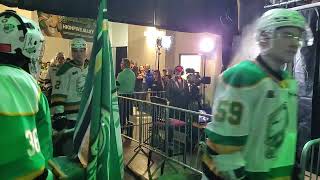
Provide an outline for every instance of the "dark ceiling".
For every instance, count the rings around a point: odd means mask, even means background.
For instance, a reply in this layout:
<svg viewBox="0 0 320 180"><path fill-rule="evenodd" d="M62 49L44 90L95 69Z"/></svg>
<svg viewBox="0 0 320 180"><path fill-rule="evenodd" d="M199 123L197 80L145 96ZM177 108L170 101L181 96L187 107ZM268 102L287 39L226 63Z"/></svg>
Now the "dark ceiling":
<svg viewBox="0 0 320 180"><path fill-rule="evenodd" d="M236 32L238 27L237 6L237 0L108 0L108 17L110 21L117 22L140 25L153 26L164 29L188 32L211 32L217 34L221 34L225 32ZM0 0L0 3L9 6L30 10L37 10L53 14L76 17L96 18L98 9L98 0Z"/></svg>
<svg viewBox="0 0 320 180"><path fill-rule="evenodd" d="M261 14L263 10L264 0L177 0L107 0L108 10L108 17L109 21L148 26L154 26L161 29L186 32L207 32L217 34L222 36L222 60L225 68L229 64L232 54L232 40L235 34L238 34L240 29L247 24L251 23L257 16ZM0 0L1 4L22 9L43 11L47 13L66 16L91 18L96 19L99 0Z"/></svg>

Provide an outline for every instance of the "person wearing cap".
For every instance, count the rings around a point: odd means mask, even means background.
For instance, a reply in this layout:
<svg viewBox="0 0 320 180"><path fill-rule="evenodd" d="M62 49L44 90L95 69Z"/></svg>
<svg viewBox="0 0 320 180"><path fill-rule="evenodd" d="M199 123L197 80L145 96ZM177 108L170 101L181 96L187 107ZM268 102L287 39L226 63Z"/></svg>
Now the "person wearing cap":
<svg viewBox="0 0 320 180"><path fill-rule="evenodd" d="M256 39L260 48L260 53L254 61L245 60L225 71L219 78L214 99L213 115L212 122L208 123L205 132L207 136L206 145L202 159L203 169L204 174L202 179L257 179L261 180L282 179L291 179L291 175L294 167L297 135L297 86L296 82L289 73L282 68L284 64L292 62L305 37L302 35L306 33L306 23L304 17L297 11L286 9L273 9L266 12L258 19L257 26L257 34Z"/></svg>
<svg viewBox="0 0 320 180"><path fill-rule="evenodd" d="M53 111L53 128L58 131L65 129L70 129L75 127L75 125L80 105L81 98L84 87L85 81L88 71L87 48L87 44L85 40L81 38L74 38L71 42L71 51L72 59L68 61L61 66L56 73L57 78L54 86L52 91L52 95L51 99Z"/></svg>
<svg viewBox="0 0 320 180"><path fill-rule="evenodd" d="M184 70L182 66L179 65L175 67L174 71L174 75L168 82L166 89L167 93L167 97L169 101L170 106L173 106L185 109L188 109L188 89L187 91L188 86L186 80L183 79L182 76L184 72Z"/></svg>

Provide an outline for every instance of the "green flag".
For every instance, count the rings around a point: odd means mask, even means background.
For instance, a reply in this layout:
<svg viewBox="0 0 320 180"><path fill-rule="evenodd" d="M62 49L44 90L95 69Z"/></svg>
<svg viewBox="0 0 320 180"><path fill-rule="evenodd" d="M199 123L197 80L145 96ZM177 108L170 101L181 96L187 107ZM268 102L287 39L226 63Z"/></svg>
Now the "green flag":
<svg viewBox="0 0 320 180"><path fill-rule="evenodd" d="M74 134L74 148L82 164L87 167L87 179L93 180L97 179L112 180L123 179L123 153L121 135L118 102L112 58L110 42L108 32L108 22L106 18L107 8L106 0L101 0L100 3L94 42L91 56L89 69L83 94L81 102L80 111Z"/></svg>

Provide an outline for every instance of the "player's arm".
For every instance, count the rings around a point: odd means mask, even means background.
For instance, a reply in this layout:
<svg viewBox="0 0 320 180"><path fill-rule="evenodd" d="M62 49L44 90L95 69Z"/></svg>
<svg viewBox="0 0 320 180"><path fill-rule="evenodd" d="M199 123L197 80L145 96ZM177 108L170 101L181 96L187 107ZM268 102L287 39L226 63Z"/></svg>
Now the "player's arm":
<svg viewBox="0 0 320 180"><path fill-rule="evenodd" d="M44 80L47 88L49 89L52 88L52 79L51 78L52 74L50 73L52 73L51 68L53 67L49 67L48 70L47 74L46 75Z"/></svg>
<svg viewBox="0 0 320 180"><path fill-rule="evenodd" d="M214 120L210 123L209 123L205 131L208 137L206 141L207 149L206 147L206 152L202 158L203 162L211 172L218 176L224 177L226 179L230 179L228 177L232 177L231 179L241 179L245 177L245 172L244 168L245 162L241 152L246 142L247 137L246 128L239 128L239 133L236 132L238 128L234 128L232 124L223 124ZM228 128L230 132L225 134L220 132L224 131L228 131Z"/></svg>
<svg viewBox="0 0 320 180"><path fill-rule="evenodd" d="M41 151L44 156L46 160L46 162L50 159L51 159L53 154L52 137L52 130L50 112L49 106L46 98L44 94L40 92L39 103L39 110L36 115L36 123L39 141L40 143Z"/></svg>
<svg viewBox="0 0 320 180"><path fill-rule="evenodd" d="M249 132L249 122L251 118L250 111L253 110L248 99L248 95L252 95L249 90L243 90L247 87L234 86L233 81L238 79L238 72L233 75L237 77L228 78L231 82L226 82L226 78L222 76L219 77L217 88L214 101L213 116L212 122L208 123L205 132L208 137L206 141L206 152L202 158L207 174L214 174L222 177L225 179L243 179L246 175L244 170L245 162L241 152L246 142Z"/></svg>
<svg viewBox="0 0 320 180"><path fill-rule="evenodd" d="M57 75L57 78L55 86L54 85L51 99L52 106L54 110L53 121L53 128L57 130L61 130L64 129L65 124L66 120L65 105L66 99L68 95L68 89L70 77L69 76L67 71L65 74Z"/></svg>
<svg viewBox="0 0 320 180"><path fill-rule="evenodd" d="M119 73L117 79L116 83L119 89L119 86L121 86L126 83L125 82L126 80L124 79L128 78L124 76L123 71Z"/></svg>

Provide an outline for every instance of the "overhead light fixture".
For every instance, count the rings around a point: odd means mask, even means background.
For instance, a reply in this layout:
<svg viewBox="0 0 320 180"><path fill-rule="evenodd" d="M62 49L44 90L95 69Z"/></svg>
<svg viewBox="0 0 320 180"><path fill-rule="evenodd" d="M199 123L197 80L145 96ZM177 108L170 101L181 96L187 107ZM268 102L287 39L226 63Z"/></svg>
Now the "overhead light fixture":
<svg viewBox="0 0 320 180"><path fill-rule="evenodd" d="M212 51L214 49L215 43L214 45L214 40L212 38L206 37L207 38L203 38L200 42L200 51L207 53Z"/></svg>
<svg viewBox="0 0 320 180"><path fill-rule="evenodd" d="M148 27L146 31L144 33L145 38L146 36L147 43L150 48L159 47L166 48L164 49L169 49L171 46L172 41L170 36L166 36L164 31L160 31L158 30L154 27Z"/></svg>
<svg viewBox="0 0 320 180"><path fill-rule="evenodd" d="M171 36L163 36L161 39L161 44L163 48L168 49L171 47L172 41Z"/></svg>
<svg viewBox="0 0 320 180"><path fill-rule="evenodd" d="M147 29L144 33L144 36L149 37L154 36L155 35L157 31L155 27L147 27Z"/></svg>

